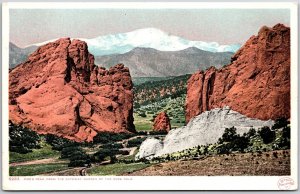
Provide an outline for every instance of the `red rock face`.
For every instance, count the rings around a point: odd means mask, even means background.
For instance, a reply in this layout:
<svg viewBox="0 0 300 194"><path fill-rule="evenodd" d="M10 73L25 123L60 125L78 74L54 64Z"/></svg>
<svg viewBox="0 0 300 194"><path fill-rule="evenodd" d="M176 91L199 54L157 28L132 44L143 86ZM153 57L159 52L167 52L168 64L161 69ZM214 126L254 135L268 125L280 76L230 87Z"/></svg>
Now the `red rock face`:
<svg viewBox="0 0 300 194"><path fill-rule="evenodd" d="M262 120L275 119L281 117L290 118L290 28L278 23L272 28L262 27L257 36L252 36L236 54L232 58L232 63L218 70L213 67L204 72L195 72L188 81L187 87L186 110L186 123L193 117L205 111L215 108L219 108L228 105L232 109L252 118L257 118Z"/></svg>
<svg viewBox="0 0 300 194"><path fill-rule="evenodd" d="M165 131L167 132L171 130L170 120L167 114L168 113L162 112L160 113L156 116L156 117L154 121L153 130L156 131Z"/></svg>
<svg viewBox="0 0 300 194"><path fill-rule="evenodd" d="M120 64L112 67L108 70L94 65L94 57L88 53L87 45L84 41L74 40L72 41L68 38L63 38L41 47L30 56L26 62L19 65L9 73L9 98L10 120L15 123L26 126L42 134L50 133L78 141L92 141L93 137L100 131L121 132L134 132L135 130L133 123L133 98L132 83L129 69Z"/></svg>

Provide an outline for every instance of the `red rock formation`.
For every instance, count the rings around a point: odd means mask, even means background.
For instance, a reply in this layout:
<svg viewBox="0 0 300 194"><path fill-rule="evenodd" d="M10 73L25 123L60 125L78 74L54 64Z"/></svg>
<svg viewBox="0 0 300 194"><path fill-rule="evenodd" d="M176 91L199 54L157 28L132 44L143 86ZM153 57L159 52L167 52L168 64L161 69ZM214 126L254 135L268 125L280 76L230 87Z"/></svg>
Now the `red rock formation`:
<svg viewBox="0 0 300 194"><path fill-rule="evenodd" d="M12 122L26 126L40 133L49 133L64 137L78 141L91 141L98 131L122 132L135 131L133 123L133 98L132 83L129 69L120 64L112 67L108 70L94 65L94 57L88 53L87 45L84 41L76 40L71 41L68 37L45 45L39 48L29 57L27 61L19 65L9 73L9 105L10 113L9 117Z"/></svg>
<svg viewBox="0 0 300 194"><path fill-rule="evenodd" d="M213 67L204 72L195 72L188 81L186 104L186 119L187 123L193 117L203 112L211 109L228 105L232 109L252 118L256 118L264 120L282 117L290 118L290 28L278 23L272 28L262 27L257 36L252 36L236 54L232 58L232 63L218 70Z"/></svg>
<svg viewBox="0 0 300 194"><path fill-rule="evenodd" d="M154 131L164 131L169 132L171 129L170 120L166 112L162 112L160 113L156 116L156 117L154 121L153 128Z"/></svg>

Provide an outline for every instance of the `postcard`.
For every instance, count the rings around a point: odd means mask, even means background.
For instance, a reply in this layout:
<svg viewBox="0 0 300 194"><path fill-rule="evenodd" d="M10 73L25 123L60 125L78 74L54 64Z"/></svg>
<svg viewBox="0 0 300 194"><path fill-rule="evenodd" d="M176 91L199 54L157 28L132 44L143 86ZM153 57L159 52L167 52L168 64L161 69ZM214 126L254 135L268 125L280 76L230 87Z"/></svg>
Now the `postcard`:
<svg viewBox="0 0 300 194"><path fill-rule="evenodd" d="M298 134L297 109L298 77L297 4L289 2L250 3L151 2L53 3L3 3L2 116L2 164L3 190L296 190L298 186L297 138Z"/></svg>

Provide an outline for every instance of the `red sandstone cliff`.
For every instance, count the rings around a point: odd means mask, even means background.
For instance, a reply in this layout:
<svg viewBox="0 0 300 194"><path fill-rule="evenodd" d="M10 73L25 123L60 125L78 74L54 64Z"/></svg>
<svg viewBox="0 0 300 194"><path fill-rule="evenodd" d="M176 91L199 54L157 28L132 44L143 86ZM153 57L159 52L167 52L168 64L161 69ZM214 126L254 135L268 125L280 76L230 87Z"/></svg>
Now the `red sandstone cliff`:
<svg viewBox="0 0 300 194"><path fill-rule="evenodd" d="M232 58L232 63L218 70L213 67L204 72L195 72L188 81L187 87L186 110L186 123L193 117L203 112L211 109L228 105L232 109L252 118L256 118L264 120L282 117L290 118L290 28L278 23L272 28L262 27L257 36L252 36Z"/></svg>
<svg viewBox="0 0 300 194"><path fill-rule="evenodd" d="M170 120L166 112L162 112L160 113L159 113L156 117L154 121L153 128L154 131L162 131L169 132L171 129Z"/></svg>
<svg viewBox="0 0 300 194"><path fill-rule="evenodd" d="M19 65L9 73L9 106L10 112L9 117L12 122L26 126L40 133L49 133L64 137L78 141L91 141L98 131L122 132L135 131L133 123L133 98L132 83L129 69L120 64L112 67L108 70L94 65L94 57L88 53L87 45L84 41L76 40L71 41L69 38L64 38L40 47L29 57L27 61Z"/></svg>

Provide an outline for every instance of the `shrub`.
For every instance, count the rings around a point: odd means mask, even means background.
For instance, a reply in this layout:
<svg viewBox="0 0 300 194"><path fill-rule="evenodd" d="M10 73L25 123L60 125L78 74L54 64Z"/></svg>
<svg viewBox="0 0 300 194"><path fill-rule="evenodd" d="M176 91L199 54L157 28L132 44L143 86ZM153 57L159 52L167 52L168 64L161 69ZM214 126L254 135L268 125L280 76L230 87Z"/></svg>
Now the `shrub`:
<svg viewBox="0 0 300 194"><path fill-rule="evenodd" d="M145 141L146 137L143 138L139 137L128 141L128 143L127 147L133 147L140 146L143 141Z"/></svg>
<svg viewBox="0 0 300 194"><path fill-rule="evenodd" d="M77 146L69 146L71 147L66 147L61 150L61 158L65 159L66 158L70 158L75 155L79 154L82 155L80 154L85 154L81 147Z"/></svg>
<svg viewBox="0 0 300 194"><path fill-rule="evenodd" d="M287 126L283 128L281 138L280 136L279 141L278 145L280 148L289 149L290 149L290 127Z"/></svg>
<svg viewBox="0 0 300 194"><path fill-rule="evenodd" d="M130 151L126 150L118 150L118 154L125 155L129 155Z"/></svg>
<svg viewBox="0 0 300 194"><path fill-rule="evenodd" d="M282 132L282 136L283 138L287 138L290 139L290 127L287 126L283 128Z"/></svg>
<svg viewBox="0 0 300 194"><path fill-rule="evenodd" d="M248 132L247 134L246 132L246 137L250 138L251 137L255 136L256 134L256 130L254 128L250 128Z"/></svg>
<svg viewBox="0 0 300 194"><path fill-rule="evenodd" d="M57 150L60 151L64 148L66 147L77 146L80 144L78 143L65 138L56 136L51 134L47 134L46 136L45 134L45 139L47 143L51 145L53 150Z"/></svg>
<svg viewBox="0 0 300 194"><path fill-rule="evenodd" d="M146 113L144 112L142 112L138 114L139 116L143 117L147 117Z"/></svg>
<svg viewBox="0 0 300 194"><path fill-rule="evenodd" d="M119 150L117 149L109 149L103 148L105 149L102 149L95 153L94 156L95 156L97 161L100 162L104 161L106 157L110 157L110 162L112 163L116 163L114 162L118 159L116 159L116 155L117 155Z"/></svg>
<svg viewBox="0 0 300 194"><path fill-rule="evenodd" d="M234 140L237 136L236 129L235 127L230 127L232 128L225 128L225 130L221 138L219 138L219 143L228 142L230 142Z"/></svg>
<svg viewBox="0 0 300 194"><path fill-rule="evenodd" d="M267 144L272 143L270 142L274 141L276 136L275 131L272 130L268 127L266 126L264 127L258 132L261 137L262 138L264 143Z"/></svg>
<svg viewBox="0 0 300 194"><path fill-rule="evenodd" d="M61 158L65 158L64 159L68 158L70 161L68 165L70 167L82 167L88 165L90 165L91 161L90 156L84 152L82 148L78 146L69 146L71 147L66 147L61 150Z"/></svg>
<svg viewBox="0 0 300 194"><path fill-rule="evenodd" d="M244 136L237 136L232 142L232 150L234 151L238 151L242 152L249 146L249 142L250 142L249 138Z"/></svg>
<svg viewBox="0 0 300 194"><path fill-rule="evenodd" d="M127 139L136 135L132 133L117 133L105 132L101 132L97 134L93 139L93 143L99 143L103 144L115 142L120 141L124 139Z"/></svg>
<svg viewBox="0 0 300 194"><path fill-rule="evenodd" d="M107 143L109 144L105 144L101 146L101 148L106 149L118 149L123 148L123 145L120 143Z"/></svg>
<svg viewBox="0 0 300 194"><path fill-rule="evenodd" d="M250 129L248 133L247 133L242 136L236 133L236 128L234 127L230 127L232 128L226 128L221 138L220 137L218 142L220 145L215 149L217 149L217 153L222 154L227 154L233 151L238 151L242 152L249 146L250 142L250 137L253 133L253 130Z"/></svg>
<svg viewBox="0 0 300 194"><path fill-rule="evenodd" d="M231 151L231 147L230 143L224 143L222 144L216 148L218 154L229 154ZM206 153L207 152L203 153L206 154Z"/></svg>
<svg viewBox="0 0 300 194"><path fill-rule="evenodd" d="M13 124L10 120L9 125L9 150L13 152L23 153L24 154L32 151L32 149L39 149L40 147L40 136L35 132L30 130L30 129L20 126Z"/></svg>
<svg viewBox="0 0 300 194"><path fill-rule="evenodd" d="M285 118L280 118L276 119L276 120L273 126L272 127L273 130L282 128L287 126L290 122Z"/></svg>
<svg viewBox="0 0 300 194"><path fill-rule="evenodd" d="M81 167L88 166L92 163L90 161L86 160L71 160L69 164L67 165L70 167Z"/></svg>
<svg viewBox="0 0 300 194"><path fill-rule="evenodd" d="M165 135L169 132L165 131L150 131L149 134L152 135Z"/></svg>
<svg viewBox="0 0 300 194"><path fill-rule="evenodd" d="M138 109L139 108L141 107L139 103L134 103L134 108Z"/></svg>
<svg viewBox="0 0 300 194"><path fill-rule="evenodd" d="M89 165L91 164L91 160L89 156L88 154L87 156L87 154L83 152L77 152L79 151L75 152L71 155L70 160L70 164L69 162L68 166L73 167L78 167L82 166Z"/></svg>
<svg viewBox="0 0 300 194"><path fill-rule="evenodd" d="M138 130L137 135L147 135L147 132L145 131L139 131Z"/></svg>

